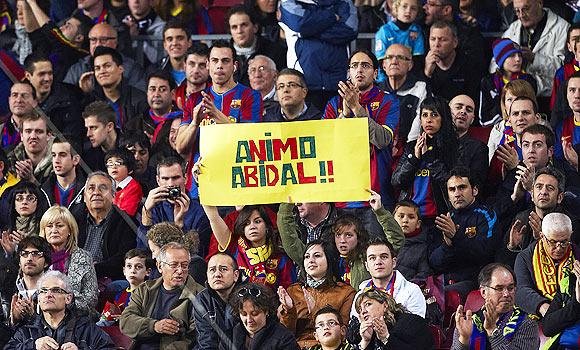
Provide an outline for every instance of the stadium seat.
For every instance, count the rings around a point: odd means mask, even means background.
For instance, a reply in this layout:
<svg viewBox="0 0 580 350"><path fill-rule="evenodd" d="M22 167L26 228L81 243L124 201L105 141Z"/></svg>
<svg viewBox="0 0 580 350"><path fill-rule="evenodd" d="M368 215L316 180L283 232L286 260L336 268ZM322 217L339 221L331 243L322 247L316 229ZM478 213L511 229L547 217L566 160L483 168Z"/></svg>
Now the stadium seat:
<svg viewBox="0 0 580 350"><path fill-rule="evenodd" d="M107 333L111 338L117 349L130 349L132 344L132 339L124 335L120 330L119 326L106 326L100 328Z"/></svg>
<svg viewBox="0 0 580 350"><path fill-rule="evenodd" d="M445 291L445 300L444 323L444 327L446 328L450 326L453 321L453 316L458 307L461 303L461 298L460 294L456 291Z"/></svg>
<svg viewBox="0 0 580 350"><path fill-rule="evenodd" d="M471 310L474 312L478 310L483 306L485 302L481 295L480 291L478 290L474 290L469 293L466 300L464 309L467 310Z"/></svg>

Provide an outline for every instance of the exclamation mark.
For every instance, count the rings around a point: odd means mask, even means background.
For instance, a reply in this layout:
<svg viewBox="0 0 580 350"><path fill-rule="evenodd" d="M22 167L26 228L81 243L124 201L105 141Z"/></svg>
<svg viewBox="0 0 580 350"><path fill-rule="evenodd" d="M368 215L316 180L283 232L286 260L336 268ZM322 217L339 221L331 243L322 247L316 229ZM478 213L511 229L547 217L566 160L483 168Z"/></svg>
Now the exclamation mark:
<svg viewBox="0 0 580 350"><path fill-rule="evenodd" d="M325 161L319 161L320 175L320 182L322 183L326 183L326 178L322 178L326 176L326 168Z"/></svg>
<svg viewBox="0 0 580 350"><path fill-rule="evenodd" d="M328 175L330 178L327 180L331 183L335 182L334 181L334 178L330 176L333 176L333 161L327 161Z"/></svg>

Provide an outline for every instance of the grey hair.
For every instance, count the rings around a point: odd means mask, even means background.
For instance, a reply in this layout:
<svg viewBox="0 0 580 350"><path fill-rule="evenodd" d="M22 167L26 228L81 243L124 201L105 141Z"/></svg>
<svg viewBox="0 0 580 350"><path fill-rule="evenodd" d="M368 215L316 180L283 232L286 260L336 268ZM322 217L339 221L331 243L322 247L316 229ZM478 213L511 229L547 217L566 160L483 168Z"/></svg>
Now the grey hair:
<svg viewBox="0 0 580 350"><path fill-rule="evenodd" d="M269 68L274 71L277 71L277 67L275 62L269 57L264 55L257 55L248 61L248 68L249 70L249 65L251 64L253 60L258 59L258 58L266 60L268 63Z"/></svg>
<svg viewBox="0 0 580 350"><path fill-rule="evenodd" d="M47 279L52 278L56 278L63 282L64 286L64 290L68 293L73 294L73 290L71 285L70 280L66 275L59 271L55 270L51 270L43 274L40 278L37 283L37 286L40 288Z"/></svg>
<svg viewBox="0 0 580 350"><path fill-rule="evenodd" d="M161 247L158 255L157 260L160 261L166 262L167 256L167 251L171 249L180 250L178 249L183 250L187 252L189 257L191 257L189 250L182 244L177 242L169 242Z"/></svg>
<svg viewBox="0 0 580 350"><path fill-rule="evenodd" d="M112 195L114 198L116 192L115 183L114 179L107 173L99 170L100 171L95 171L90 173L87 177L85 184L85 188L86 190L87 185L91 178L95 177L96 176L101 176L107 178L111 183L111 189Z"/></svg>
<svg viewBox="0 0 580 350"><path fill-rule="evenodd" d="M566 231L571 235L573 231L571 219L565 214L561 213L550 213L543 217L542 224L542 232L544 235L548 232L556 231L561 232Z"/></svg>

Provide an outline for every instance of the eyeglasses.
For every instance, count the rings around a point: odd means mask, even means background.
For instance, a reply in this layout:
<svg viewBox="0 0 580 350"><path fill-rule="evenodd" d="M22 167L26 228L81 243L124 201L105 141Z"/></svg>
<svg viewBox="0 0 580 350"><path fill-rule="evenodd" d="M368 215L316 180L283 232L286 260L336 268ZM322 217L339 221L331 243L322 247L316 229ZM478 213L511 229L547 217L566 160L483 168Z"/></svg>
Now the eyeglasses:
<svg viewBox="0 0 580 350"><path fill-rule="evenodd" d="M350 64L349 63L349 68L352 69L356 69L360 66L362 69L367 70L373 68L373 66L371 63L365 62L354 62Z"/></svg>
<svg viewBox="0 0 580 350"><path fill-rule="evenodd" d="M238 297L244 297L248 296L259 297L261 294L261 290L257 288L253 287L242 287L238 292Z"/></svg>
<svg viewBox="0 0 580 350"><path fill-rule="evenodd" d="M107 168L118 167L125 165L126 164L122 161L114 161L110 162L107 162L106 165Z"/></svg>
<svg viewBox="0 0 580 350"><path fill-rule="evenodd" d="M44 253L41 251L36 250L32 251L28 251L24 250L19 253L20 257L27 258L28 258L28 256L32 255L32 257L37 258L44 256Z"/></svg>
<svg viewBox="0 0 580 350"><path fill-rule="evenodd" d="M110 41L118 39L115 37L89 37L90 44L91 43L106 43Z"/></svg>
<svg viewBox="0 0 580 350"><path fill-rule="evenodd" d="M260 67L255 67L249 68L248 73L250 75L254 75L258 72L262 73L266 71L270 71L270 69L268 67L264 66L258 66Z"/></svg>
<svg viewBox="0 0 580 350"><path fill-rule="evenodd" d="M290 82L286 84L282 83L276 85L276 90L283 90L287 87L291 89L303 88L304 86L294 82Z"/></svg>
<svg viewBox="0 0 580 350"><path fill-rule="evenodd" d="M515 290L515 285L501 286L494 287L488 285L484 287L486 287L490 288L497 292L502 293L503 293L506 291L509 293L513 293Z"/></svg>
<svg viewBox="0 0 580 350"><path fill-rule="evenodd" d="M528 14L530 10L530 8L528 5L527 7L519 8L513 8L515 14L519 16L523 16Z"/></svg>
<svg viewBox="0 0 580 350"><path fill-rule="evenodd" d="M18 202L22 202L26 201L31 203L37 201L37 199L35 195L16 195L15 197L15 201Z"/></svg>
<svg viewBox="0 0 580 350"><path fill-rule="evenodd" d="M183 270L188 270L189 266L189 262L181 262L183 263L175 262L169 262L161 261L161 263L168 265L172 270L176 270L179 268L181 268Z"/></svg>
<svg viewBox="0 0 580 350"><path fill-rule="evenodd" d="M553 248L565 248L569 246L570 242L569 240L558 241L550 239L549 239L545 237L546 242Z"/></svg>
<svg viewBox="0 0 580 350"><path fill-rule="evenodd" d="M48 294L49 292L53 294L70 294L67 291L59 287L54 287L50 288L41 288L38 290L39 294Z"/></svg>
<svg viewBox="0 0 580 350"><path fill-rule="evenodd" d="M411 58L407 57L403 55L387 55L385 58L385 60L392 61L396 58L397 60L402 61L411 61Z"/></svg>
<svg viewBox="0 0 580 350"><path fill-rule="evenodd" d="M320 322L315 324L315 328L316 330L320 330L326 328L333 328L340 325L339 324L338 321L332 320L330 320L326 322Z"/></svg>

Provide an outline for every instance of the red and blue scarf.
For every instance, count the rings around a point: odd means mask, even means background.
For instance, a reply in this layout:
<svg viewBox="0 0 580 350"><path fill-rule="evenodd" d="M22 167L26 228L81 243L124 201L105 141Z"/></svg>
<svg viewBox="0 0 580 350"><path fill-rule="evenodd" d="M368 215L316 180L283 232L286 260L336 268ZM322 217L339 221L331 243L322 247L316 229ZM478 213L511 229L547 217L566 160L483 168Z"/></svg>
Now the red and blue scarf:
<svg viewBox="0 0 580 350"><path fill-rule="evenodd" d="M183 112L179 110L170 112L162 116L158 116L154 114L154 113L150 108L149 115L153 122L155 126L155 128L152 140L152 144L157 143L157 138L159 133L163 127L166 121L170 121L176 118L182 118Z"/></svg>

